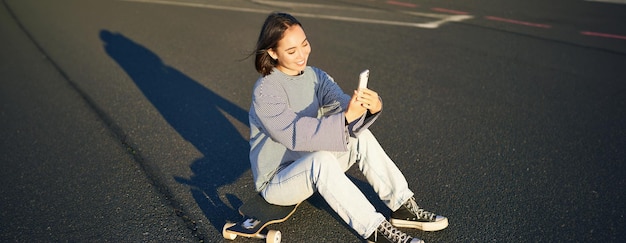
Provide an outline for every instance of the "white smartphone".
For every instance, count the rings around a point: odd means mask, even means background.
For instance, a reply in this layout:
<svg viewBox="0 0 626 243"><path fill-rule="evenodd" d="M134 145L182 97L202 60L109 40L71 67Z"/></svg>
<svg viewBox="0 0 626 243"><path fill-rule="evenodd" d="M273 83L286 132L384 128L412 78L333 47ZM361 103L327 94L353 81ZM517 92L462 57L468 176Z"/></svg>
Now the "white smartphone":
<svg viewBox="0 0 626 243"><path fill-rule="evenodd" d="M359 84L358 88L367 88L367 85L369 77L369 72L371 72L367 69L363 71L362 71L359 76Z"/></svg>

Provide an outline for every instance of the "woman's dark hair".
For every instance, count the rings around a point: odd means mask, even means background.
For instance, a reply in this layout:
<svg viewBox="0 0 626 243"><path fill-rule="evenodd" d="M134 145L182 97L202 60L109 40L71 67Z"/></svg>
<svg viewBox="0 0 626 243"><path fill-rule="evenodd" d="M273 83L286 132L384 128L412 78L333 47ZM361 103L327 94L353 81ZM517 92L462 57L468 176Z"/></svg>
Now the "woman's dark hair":
<svg viewBox="0 0 626 243"><path fill-rule="evenodd" d="M282 38L285 31L290 27L294 25L298 25L302 27L301 23L290 14L278 12L273 12L266 19L261 30L257 43L255 53L255 64L256 70L264 76L269 75L272 71L273 67L277 66L277 61L270 56L268 52L269 49L275 49Z"/></svg>

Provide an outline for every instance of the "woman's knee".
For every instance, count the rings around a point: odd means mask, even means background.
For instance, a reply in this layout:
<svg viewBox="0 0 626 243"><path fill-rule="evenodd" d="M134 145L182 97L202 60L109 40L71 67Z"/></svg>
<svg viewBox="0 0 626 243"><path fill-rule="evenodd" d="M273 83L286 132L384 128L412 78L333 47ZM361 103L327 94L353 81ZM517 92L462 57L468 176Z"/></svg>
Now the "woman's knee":
<svg viewBox="0 0 626 243"><path fill-rule="evenodd" d="M338 166L337 159L333 153L332 152L324 151L318 151L310 154L307 159L311 160L312 166L312 167L318 170L322 170L330 167L331 168Z"/></svg>
<svg viewBox="0 0 626 243"><path fill-rule="evenodd" d="M319 182L323 181L327 181L328 179L333 177L335 173L343 173L336 158L332 152L322 151L314 152L304 158L310 162L309 167L311 179L313 183L317 186L319 186Z"/></svg>

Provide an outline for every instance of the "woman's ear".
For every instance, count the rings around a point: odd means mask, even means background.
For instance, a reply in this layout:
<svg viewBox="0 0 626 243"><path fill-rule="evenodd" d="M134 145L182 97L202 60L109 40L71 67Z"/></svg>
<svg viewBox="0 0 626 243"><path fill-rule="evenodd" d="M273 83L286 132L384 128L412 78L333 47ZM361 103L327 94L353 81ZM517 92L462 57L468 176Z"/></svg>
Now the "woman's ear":
<svg viewBox="0 0 626 243"><path fill-rule="evenodd" d="M277 56L276 52L272 49L268 49L267 52L270 56L272 59L277 60L278 57Z"/></svg>

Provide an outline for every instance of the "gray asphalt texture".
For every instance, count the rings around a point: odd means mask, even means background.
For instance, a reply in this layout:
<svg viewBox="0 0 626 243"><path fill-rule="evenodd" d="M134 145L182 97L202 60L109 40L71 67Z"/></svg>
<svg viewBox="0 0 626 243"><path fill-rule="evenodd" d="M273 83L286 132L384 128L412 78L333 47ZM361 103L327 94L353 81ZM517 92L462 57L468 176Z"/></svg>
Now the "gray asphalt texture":
<svg viewBox="0 0 626 243"><path fill-rule="evenodd" d="M309 5L285 5L285 1L265 3L252 1L188 0L149 1L81 0L36 1L32 0L4 0L0 6L0 196L0 242L229 242L221 237L223 223L239 219L237 208L254 193L249 167L247 114L252 86L257 77L250 54L265 16L273 10L292 12L303 24L313 49L309 64L326 70L347 92L355 88L360 70L371 69L369 86L384 99L384 113L371 129L404 173L421 206L449 217L450 227L440 232L406 231L429 242L559 242L563 241L622 242L626 239L624 213L626 138L626 39L582 35L583 30L626 36L626 5L579 1L521 1L515 3L491 0L453 1L404 1L415 5L400 5L382 1L295 1ZM358 236L332 212L319 195L314 195L287 221L271 227L282 231L284 242L361 242ZM431 29L330 19L320 15L408 22L431 22L435 17L409 15L405 11L434 13L433 8L464 10L474 18ZM382 213L389 213L354 168L347 173ZM488 15L551 25L545 28L489 20ZM262 240L238 238L235 242L258 242Z"/></svg>

